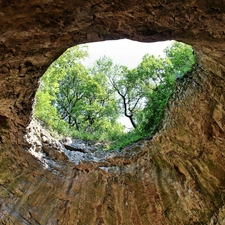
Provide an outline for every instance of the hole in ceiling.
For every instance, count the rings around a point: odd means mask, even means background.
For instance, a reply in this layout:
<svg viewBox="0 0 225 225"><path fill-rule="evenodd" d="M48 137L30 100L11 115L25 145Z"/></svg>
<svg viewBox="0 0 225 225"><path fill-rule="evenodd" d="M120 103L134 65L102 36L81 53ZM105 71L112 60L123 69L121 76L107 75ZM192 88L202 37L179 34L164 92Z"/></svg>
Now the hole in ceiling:
<svg viewBox="0 0 225 225"><path fill-rule="evenodd" d="M54 62L51 65L43 76L41 80L39 89L36 95L36 102L34 112L35 118L52 131L63 136L69 136L77 139L88 140L105 141L99 148L112 149L119 149L133 142L145 137L151 137L158 125L161 119L169 97L173 90L176 78L182 77L187 71L191 70L195 61L195 57L191 46L176 41L147 44L125 40L108 41L76 46L69 49Z"/></svg>

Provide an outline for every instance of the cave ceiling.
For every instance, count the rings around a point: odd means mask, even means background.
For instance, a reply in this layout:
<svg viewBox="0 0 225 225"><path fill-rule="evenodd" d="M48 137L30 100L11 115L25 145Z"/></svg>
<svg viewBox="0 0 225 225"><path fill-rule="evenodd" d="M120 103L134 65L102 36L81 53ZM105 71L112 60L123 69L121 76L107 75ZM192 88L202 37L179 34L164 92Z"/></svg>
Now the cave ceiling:
<svg viewBox="0 0 225 225"><path fill-rule="evenodd" d="M44 224L93 225L132 224L136 225L194 224L223 225L225 216L224 196L225 188L225 90L225 2L221 0L212 1L148 0L113 1L97 0L86 1L32 0L28 1L0 0L0 177L0 224ZM184 79L177 81L176 89L171 97L162 122L161 129L151 140L146 140L129 149L139 149L137 154L120 155L105 162L85 162L75 165L60 153L50 154L56 149L48 147L50 165L45 165L27 150L32 146L24 137L29 131L27 127L31 119L35 93L38 87L39 80L50 64L56 59L69 47L84 43L108 40L115 40L124 38L144 42L151 42L169 40L176 40L192 45L197 56L197 62L194 70Z"/></svg>

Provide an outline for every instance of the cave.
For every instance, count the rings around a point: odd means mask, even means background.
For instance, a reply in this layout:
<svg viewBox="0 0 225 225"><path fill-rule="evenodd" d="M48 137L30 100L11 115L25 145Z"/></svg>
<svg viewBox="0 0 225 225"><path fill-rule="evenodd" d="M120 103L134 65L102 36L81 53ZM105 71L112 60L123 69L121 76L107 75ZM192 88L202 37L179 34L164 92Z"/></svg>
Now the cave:
<svg viewBox="0 0 225 225"><path fill-rule="evenodd" d="M16 224L21 225L74 225L133 225L199 224L218 225L225 223L225 207L224 203L225 191L225 113L225 56L225 4L222 0L210 1L151 0L113 1L98 0L84 1L34 0L26 1L2 0L0 4L0 26L1 30L0 41L0 206L0 223L4 225ZM197 56L197 63L193 71L186 77L177 81L176 88L168 103L160 129L151 140L145 140L127 149L127 154L109 158L105 161L96 162L86 161L76 165L60 154L54 158L51 152L56 151L53 145L49 150L49 161L55 162L45 166L27 150L32 145L24 138L29 131L27 127L31 121L34 98L41 77L51 63L56 59L69 47L84 43L108 40L115 40L123 38L144 42L172 40L180 41L192 45Z"/></svg>

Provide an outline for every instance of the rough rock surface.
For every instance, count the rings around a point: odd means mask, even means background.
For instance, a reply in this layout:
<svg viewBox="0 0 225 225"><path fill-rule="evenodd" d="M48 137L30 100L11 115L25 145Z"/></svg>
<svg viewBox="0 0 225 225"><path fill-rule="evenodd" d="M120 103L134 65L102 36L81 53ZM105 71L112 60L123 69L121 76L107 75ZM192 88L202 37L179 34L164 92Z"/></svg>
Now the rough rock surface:
<svg viewBox="0 0 225 225"><path fill-rule="evenodd" d="M138 225L197 224L220 225L225 224L225 110L225 56L225 5L224 1L194 0L185 1L175 0L126 0L116 1L94 0L86 1L32 0L28 1L2 0L0 4L0 173L0 224L43 225L57 224L96 225ZM39 79L49 65L69 47L82 43L120 38L125 38L148 42L173 39L190 44L195 48L198 60L195 70L183 79L179 79L175 92L171 98L160 130L151 140L143 142L130 150L137 150L137 154L128 157L121 155L113 157L106 162L86 161L77 164L69 160L62 152L56 155L50 153L58 148L47 146L48 158L45 165L28 150L34 146L26 140L27 128L30 121L33 102ZM40 147L43 143L35 144Z"/></svg>

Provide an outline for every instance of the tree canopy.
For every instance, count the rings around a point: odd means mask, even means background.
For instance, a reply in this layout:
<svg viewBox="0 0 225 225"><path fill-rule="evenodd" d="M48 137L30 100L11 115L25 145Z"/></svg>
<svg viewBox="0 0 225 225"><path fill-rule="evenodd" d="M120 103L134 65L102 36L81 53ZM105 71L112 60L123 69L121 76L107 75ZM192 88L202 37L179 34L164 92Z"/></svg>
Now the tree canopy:
<svg viewBox="0 0 225 225"><path fill-rule="evenodd" d="M169 97L173 90L176 78L181 77L191 69L195 61L192 47L175 41L171 46L166 48L164 57L157 57L148 54L144 55L140 64L135 69L130 69L125 66L116 64L108 57L104 56L97 60L91 68L87 68L82 64L82 60L88 56L88 49L84 46L77 46L69 49L51 65L44 75L41 80L39 89L36 95L36 101L34 113L35 117L43 121L52 129L60 133L73 135L82 138L90 138L116 140L121 136L125 137L127 135L122 124L117 121L122 116L128 117L133 127L133 132L139 137L150 135L157 127L161 119Z"/></svg>

